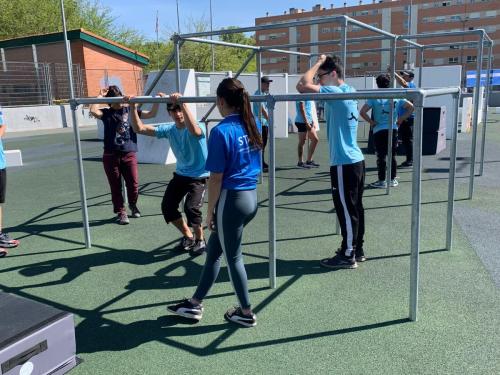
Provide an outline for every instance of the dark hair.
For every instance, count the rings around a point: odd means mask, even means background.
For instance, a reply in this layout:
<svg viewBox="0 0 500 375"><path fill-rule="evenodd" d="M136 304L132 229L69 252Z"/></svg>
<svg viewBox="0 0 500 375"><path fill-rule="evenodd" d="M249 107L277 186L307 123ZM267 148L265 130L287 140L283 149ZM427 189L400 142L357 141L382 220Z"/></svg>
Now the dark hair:
<svg viewBox="0 0 500 375"><path fill-rule="evenodd" d="M334 55L332 56L327 56L325 61L324 62L320 67L320 69L325 71L327 72L331 72L335 71L337 74L338 78L343 79L344 77L344 68L341 60L338 56Z"/></svg>
<svg viewBox="0 0 500 375"><path fill-rule="evenodd" d="M172 112L170 111L181 110L181 107L179 103L167 103L167 111Z"/></svg>
<svg viewBox="0 0 500 375"><path fill-rule="evenodd" d="M105 96L106 97L120 97L124 95L122 93L118 86L114 85L112 85L108 87L108 90Z"/></svg>
<svg viewBox="0 0 500 375"><path fill-rule="evenodd" d="M381 75L377 76L376 81L378 88L389 88L390 86L391 80L389 75L387 74L379 74Z"/></svg>
<svg viewBox="0 0 500 375"><path fill-rule="evenodd" d="M224 99L228 105L237 109L243 120L244 126L248 136L250 144L260 149L262 148L263 144L262 138L258 130L251 108L249 95L242 83L238 80L234 78L224 78L217 88L216 93L217 96Z"/></svg>

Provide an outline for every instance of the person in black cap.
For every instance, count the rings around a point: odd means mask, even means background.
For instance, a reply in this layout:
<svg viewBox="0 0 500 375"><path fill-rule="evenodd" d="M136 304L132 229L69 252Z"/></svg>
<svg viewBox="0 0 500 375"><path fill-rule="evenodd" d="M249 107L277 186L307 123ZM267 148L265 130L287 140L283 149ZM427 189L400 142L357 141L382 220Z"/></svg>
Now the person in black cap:
<svg viewBox="0 0 500 375"><path fill-rule="evenodd" d="M264 158L265 152L265 148L267 144L268 136L268 123L269 119L268 112L267 103L263 102L253 102L253 110L254 116L260 120L262 127L262 133L263 145L262 152L263 172L268 172L268 166ZM261 92L258 88L253 95L265 95L269 94L270 83L274 81L267 76L261 76Z"/></svg>
<svg viewBox="0 0 500 375"><path fill-rule="evenodd" d="M401 136L402 143L404 147L406 156L406 160L398 166L401 168L408 168L412 167L413 163L413 133L414 113L413 113L400 125L399 132ZM405 88L412 89L417 88L413 81L414 77L414 72L405 70L400 72L402 74L395 73L395 78L401 86Z"/></svg>

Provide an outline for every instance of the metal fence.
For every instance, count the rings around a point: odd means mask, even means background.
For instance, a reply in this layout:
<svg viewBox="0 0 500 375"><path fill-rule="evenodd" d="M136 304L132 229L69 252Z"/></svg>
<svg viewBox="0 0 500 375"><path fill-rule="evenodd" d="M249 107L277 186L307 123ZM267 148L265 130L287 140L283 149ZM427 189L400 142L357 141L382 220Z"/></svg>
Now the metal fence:
<svg viewBox="0 0 500 375"><path fill-rule="evenodd" d="M0 61L0 105L5 107L10 106L45 105L49 105L66 101L70 98L70 91L67 65L62 63L49 63L15 62ZM100 88L114 84L128 88L127 93L142 95L144 86L144 77L142 71L136 70L92 69L82 69L79 64L73 64L73 81L75 93L78 97L95 96Z"/></svg>

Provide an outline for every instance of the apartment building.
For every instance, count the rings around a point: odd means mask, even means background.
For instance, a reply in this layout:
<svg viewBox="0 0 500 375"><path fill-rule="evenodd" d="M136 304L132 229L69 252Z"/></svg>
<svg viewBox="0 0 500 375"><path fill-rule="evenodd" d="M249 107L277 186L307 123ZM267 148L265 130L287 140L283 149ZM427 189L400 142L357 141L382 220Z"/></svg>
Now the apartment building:
<svg viewBox="0 0 500 375"><path fill-rule="evenodd" d="M291 8L280 15L269 15L255 19L255 25L267 25L287 22L321 18L339 15L345 15L365 23L398 35L484 29L494 41L493 58L494 67L500 66L500 0L444 0L440 1L420 0L379 0L365 1L353 6L331 4L327 7L320 4L316 5L310 10ZM257 45L272 46L316 41L339 40L341 36L341 26L337 23L325 23L312 25L260 31L256 32ZM477 49L453 45L431 50L425 50L424 66L433 66L459 64L464 66L464 71L475 69L477 60ZM390 52L379 52L348 53L346 68L347 73L351 75L362 75L366 72L374 72L385 70L390 61ZM295 56L272 53L264 53L261 61L264 73L303 73L309 68L309 57ZM373 41L357 42L352 39L377 35L372 32L350 24L348 31L348 51L365 50L390 47L390 41ZM396 65L397 69L420 65L419 54L416 50L402 49L397 52ZM427 44L458 42L477 40L477 36L462 36L453 38L446 37L419 39L418 43ZM326 53L339 52L341 47L337 44L323 46L299 47L291 50L313 53Z"/></svg>

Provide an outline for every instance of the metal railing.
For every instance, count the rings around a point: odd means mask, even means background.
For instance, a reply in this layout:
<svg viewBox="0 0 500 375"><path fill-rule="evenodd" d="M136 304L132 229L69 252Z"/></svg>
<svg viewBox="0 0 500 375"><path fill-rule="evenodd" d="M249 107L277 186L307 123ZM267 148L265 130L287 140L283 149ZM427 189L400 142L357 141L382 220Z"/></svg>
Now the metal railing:
<svg viewBox="0 0 500 375"><path fill-rule="evenodd" d="M61 102L67 102L70 98L70 88L68 76L68 66L64 63L44 63L22 62L0 61L0 105L5 107L14 106L43 105L49 105ZM76 97L95 96L100 88L115 84L121 87L128 87L127 94L136 94L140 95L143 93L145 80L141 70L97 69L82 69L79 64L72 64L73 85Z"/></svg>

